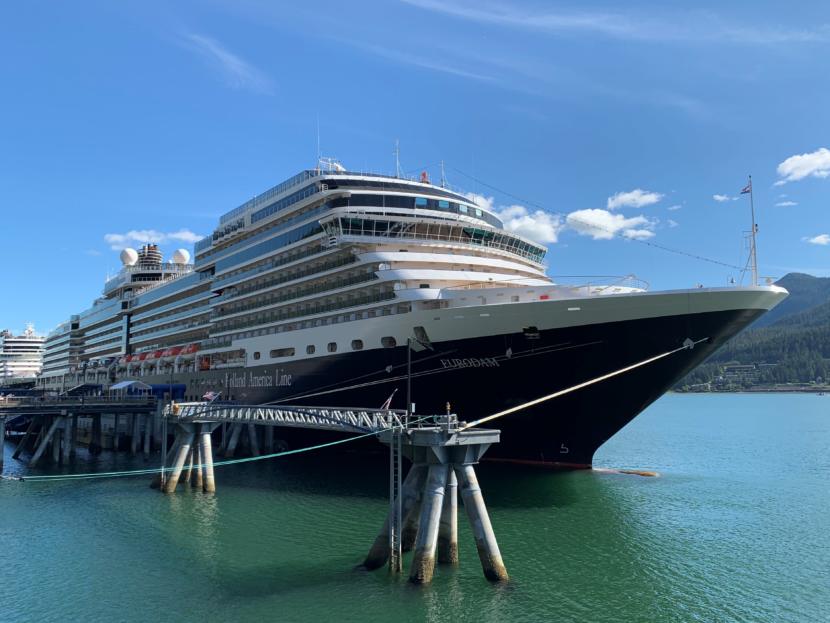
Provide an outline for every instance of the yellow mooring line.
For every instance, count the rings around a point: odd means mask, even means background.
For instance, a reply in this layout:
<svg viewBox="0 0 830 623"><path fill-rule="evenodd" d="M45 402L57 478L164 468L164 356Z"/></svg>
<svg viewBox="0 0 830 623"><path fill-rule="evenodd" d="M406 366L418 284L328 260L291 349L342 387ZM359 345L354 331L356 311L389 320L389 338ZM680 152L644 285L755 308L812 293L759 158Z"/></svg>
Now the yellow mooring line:
<svg viewBox="0 0 830 623"><path fill-rule="evenodd" d="M691 350L696 345L709 339L708 337L695 341L687 340L683 346L606 374L573 386L513 407L466 424L458 429L461 431L516 412L541 403L567 394L611 378L649 364L684 350Z"/></svg>

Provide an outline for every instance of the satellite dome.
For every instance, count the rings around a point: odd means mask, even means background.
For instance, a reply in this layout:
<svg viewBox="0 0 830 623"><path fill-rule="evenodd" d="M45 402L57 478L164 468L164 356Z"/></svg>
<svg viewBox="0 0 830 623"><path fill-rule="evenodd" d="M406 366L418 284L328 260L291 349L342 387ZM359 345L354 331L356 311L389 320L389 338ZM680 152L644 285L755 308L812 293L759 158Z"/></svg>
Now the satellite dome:
<svg viewBox="0 0 830 623"><path fill-rule="evenodd" d="M190 259L190 253L185 249L178 249L173 253L172 258L172 262L176 264L187 264Z"/></svg>
<svg viewBox="0 0 830 623"><path fill-rule="evenodd" d="M126 248L120 252L120 259L123 265L127 266L131 266L135 265L138 259L138 254L136 250L132 248Z"/></svg>

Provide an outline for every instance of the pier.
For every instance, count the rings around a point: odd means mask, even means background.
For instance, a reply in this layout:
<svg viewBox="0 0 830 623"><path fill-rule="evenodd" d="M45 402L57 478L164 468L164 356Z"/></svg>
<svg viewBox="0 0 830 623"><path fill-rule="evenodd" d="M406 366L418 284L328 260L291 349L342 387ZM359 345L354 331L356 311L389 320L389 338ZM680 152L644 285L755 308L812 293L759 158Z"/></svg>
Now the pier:
<svg viewBox="0 0 830 623"><path fill-rule="evenodd" d="M209 403L174 404L165 409L165 417L176 427L173 447L166 453L160 474L153 484L167 494L175 493L184 473L184 482L209 493L216 492L211 432L221 425L233 426L226 452L232 454L244 425L251 436L252 449L256 447L255 427L297 427L375 436L389 447L389 512L363 564L364 569L375 570L387 564L393 573L402 572L402 552L415 550L408 579L414 584L428 584L432 579L436 564L458 564L458 487L475 540L484 575L489 581L502 582L508 578L474 468L489 447L500 440L500 430L471 428L454 414L431 416L409 415L404 411L291 406L244 405L216 405ZM412 463L406 477L402 479L404 457ZM170 470L165 467L172 460Z"/></svg>
<svg viewBox="0 0 830 623"><path fill-rule="evenodd" d="M106 447L118 451L121 447L123 438L129 439L129 451L136 456L140 447L145 457L149 459L154 435L159 442L161 419L161 403L152 396L85 396L27 397L6 401L0 405L0 432L19 421L28 423L11 456L17 460L25 450L32 452L28 465L34 468L46 455L56 464L64 464L74 458L79 442L87 445L90 453L96 454ZM0 458L0 473L2 470L2 458Z"/></svg>

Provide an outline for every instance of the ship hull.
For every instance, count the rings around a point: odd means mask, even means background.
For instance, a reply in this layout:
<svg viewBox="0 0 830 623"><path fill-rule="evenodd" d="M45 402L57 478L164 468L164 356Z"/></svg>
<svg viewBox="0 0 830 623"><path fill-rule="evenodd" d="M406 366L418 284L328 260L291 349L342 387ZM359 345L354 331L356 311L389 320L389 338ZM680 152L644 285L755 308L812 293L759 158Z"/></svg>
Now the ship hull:
<svg viewBox="0 0 830 623"><path fill-rule="evenodd" d="M412 353L412 398L418 414L445 413L448 407L465 421L475 420L624 369L681 347L688 339L698 344L556 398L526 407L487 424L502 429L501 443L489 450L487 458L562 467L589 468L596 450L722 344L766 311L766 304L691 313L676 313L614 321L593 321L586 324L545 328L538 326L505 333L436 341ZM221 392L223 397L246 404L321 405L380 407L394 391L392 408L405 408L407 346L313 358L273 365L144 378L150 383L185 383L188 398L197 400L207 391ZM289 446L319 440L321 433L284 430Z"/></svg>

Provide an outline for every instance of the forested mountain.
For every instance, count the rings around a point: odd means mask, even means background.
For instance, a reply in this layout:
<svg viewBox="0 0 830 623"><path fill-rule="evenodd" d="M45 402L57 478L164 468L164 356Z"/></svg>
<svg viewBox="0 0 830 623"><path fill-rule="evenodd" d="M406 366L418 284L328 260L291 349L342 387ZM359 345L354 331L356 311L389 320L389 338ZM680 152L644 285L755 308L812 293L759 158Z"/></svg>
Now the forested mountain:
<svg viewBox="0 0 830 623"><path fill-rule="evenodd" d="M790 290L790 296L776 308L763 317L751 327L734 338L679 383L679 387L716 381L724 383L724 375L729 376L730 364L756 364L757 372L741 378L741 384L808 383L820 379L825 382L830 378L830 278L820 278L794 273L786 276L776 283ZM767 321L772 315L772 322Z"/></svg>

